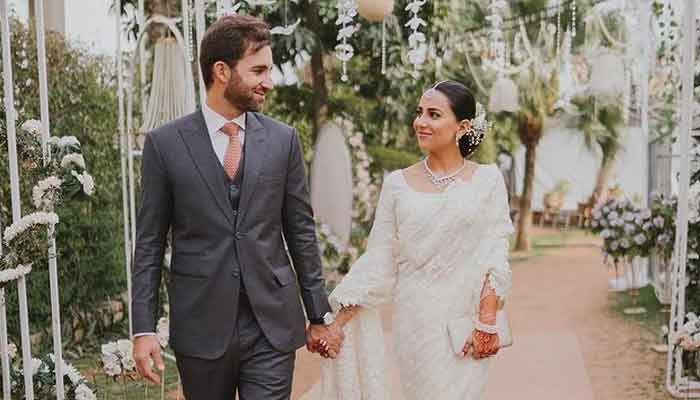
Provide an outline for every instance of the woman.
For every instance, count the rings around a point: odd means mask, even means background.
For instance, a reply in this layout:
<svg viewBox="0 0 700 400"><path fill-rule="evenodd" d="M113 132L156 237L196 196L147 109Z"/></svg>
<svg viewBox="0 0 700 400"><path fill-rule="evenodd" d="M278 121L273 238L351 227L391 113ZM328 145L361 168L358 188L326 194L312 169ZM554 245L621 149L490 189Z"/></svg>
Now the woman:
<svg viewBox="0 0 700 400"><path fill-rule="evenodd" d="M482 165L466 160L483 139L486 124L482 114L478 117L475 99L461 83L443 80L425 92L420 100L413 125L419 145L426 155L424 160L403 170L392 172L385 178L366 252L354 264L349 273L331 295L330 302L337 312L334 324L340 324L347 335L337 359L324 361L321 382L308 397L326 399L386 400L390 398L385 371L382 329L377 306L392 303L392 332L404 400L474 400L480 398L487 378L489 357L499 352L499 340L494 328L499 301L510 289L511 275L507 259L508 237L512 231L505 185L499 169L494 165ZM452 350L446 327L448 321L471 315L475 328L459 355Z"/></svg>

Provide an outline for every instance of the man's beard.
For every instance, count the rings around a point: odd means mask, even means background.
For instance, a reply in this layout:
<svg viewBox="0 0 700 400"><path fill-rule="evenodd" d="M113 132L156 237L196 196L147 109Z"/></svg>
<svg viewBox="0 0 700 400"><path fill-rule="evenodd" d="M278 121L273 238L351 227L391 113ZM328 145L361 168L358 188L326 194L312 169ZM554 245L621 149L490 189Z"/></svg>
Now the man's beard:
<svg viewBox="0 0 700 400"><path fill-rule="evenodd" d="M260 111L262 108L262 102L258 102L255 100L253 91L244 85L239 75L234 72L231 79L227 85L223 95L234 107L243 112L251 111L256 112Z"/></svg>

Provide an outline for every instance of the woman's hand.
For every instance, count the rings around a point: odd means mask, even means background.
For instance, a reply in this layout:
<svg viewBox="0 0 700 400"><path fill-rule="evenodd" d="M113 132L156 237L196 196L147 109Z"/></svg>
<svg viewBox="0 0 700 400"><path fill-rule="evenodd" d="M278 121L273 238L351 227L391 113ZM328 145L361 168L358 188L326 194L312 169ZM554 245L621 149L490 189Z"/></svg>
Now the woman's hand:
<svg viewBox="0 0 700 400"><path fill-rule="evenodd" d="M466 356L470 354L476 359L482 359L497 354L500 348L499 338L497 334L492 334L484 332L478 330L474 330L471 337L471 341L466 342L463 349L463 355Z"/></svg>

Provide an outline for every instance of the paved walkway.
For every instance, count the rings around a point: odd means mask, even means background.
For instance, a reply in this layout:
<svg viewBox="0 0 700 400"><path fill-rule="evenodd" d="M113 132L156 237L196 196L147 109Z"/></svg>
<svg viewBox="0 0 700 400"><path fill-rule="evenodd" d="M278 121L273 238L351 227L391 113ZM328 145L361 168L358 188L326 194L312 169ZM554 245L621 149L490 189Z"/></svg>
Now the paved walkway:
<svg viewBox="0 0 700 400"><path fill-rule="evenodd" d="M570 247L548 250L544 255L513 263L514 288L508 306L515 337L515 346L502 351L496 360L487 387L486 400L516 399L523 400L628 400L650 400L671 399L663 391L658 382L662 375L664 360L663 356L647 351L654 339L653 335L643 330L635 323L624 320L610 311L607 287L608 271L604 268L598 248L591 246L590 239L585 239L588 243L578 243ZM319 358L301 349L298 354L293 400L305 392L319 379ZM398 393L392 400L400 400Z"/></svg>

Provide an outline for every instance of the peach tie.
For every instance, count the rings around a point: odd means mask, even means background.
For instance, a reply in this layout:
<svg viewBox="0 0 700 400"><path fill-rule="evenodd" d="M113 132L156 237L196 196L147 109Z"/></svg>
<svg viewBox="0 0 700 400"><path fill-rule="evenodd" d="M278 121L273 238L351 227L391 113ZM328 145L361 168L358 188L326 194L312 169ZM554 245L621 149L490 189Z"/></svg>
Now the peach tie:
<svg viewBox="0 0 700 400"><path fill-rule="evenodd" d="M229 137L229 142L224 156L223 165L226 173L232 180L235 176L240 163L241 153L241 145L238 133L239 127L236 123L229 122L222 127L221 131Z"/></svg>

